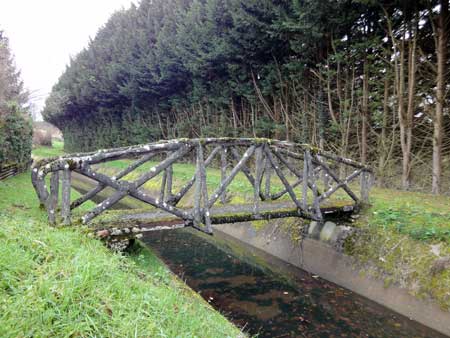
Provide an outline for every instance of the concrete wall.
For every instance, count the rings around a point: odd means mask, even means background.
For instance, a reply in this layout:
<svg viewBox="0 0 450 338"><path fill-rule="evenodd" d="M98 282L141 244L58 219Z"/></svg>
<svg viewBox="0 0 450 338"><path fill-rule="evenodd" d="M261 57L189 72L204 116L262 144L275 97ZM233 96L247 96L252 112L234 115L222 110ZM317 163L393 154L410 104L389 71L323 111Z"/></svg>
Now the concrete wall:
<svg viewBox="0 0 450 338"><path fill-rule="evenodd" d="M280 259L348 289L397 312L407 317L444 334L450 336L450 313L442 310L435 304L430 301L418 299L411 295L404 289L394 286L384 287L383 281L372 279L361 274L359 270L355 268L351 258L337 251L327 244L316 239L305 239L301 247L298 243L294 243L286 233L280 228L280 219L258 231L254 229L251 223L246 223L219 225L214 226L216 231L222 232L232 237L272 255Z"/></svg>

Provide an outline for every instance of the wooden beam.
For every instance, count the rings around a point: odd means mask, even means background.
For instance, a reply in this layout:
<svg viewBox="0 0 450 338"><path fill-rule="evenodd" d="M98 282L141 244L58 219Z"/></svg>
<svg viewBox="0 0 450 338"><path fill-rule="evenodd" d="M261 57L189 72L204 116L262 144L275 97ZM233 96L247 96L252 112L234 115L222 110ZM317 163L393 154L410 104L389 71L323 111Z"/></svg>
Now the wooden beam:
<svg viewBox="0 0 450 338"><path fill-rule="evenodd" d="M42 186L42 181L39 176L39 173L42 173L41 168L39 164L33 164L31 172L31 178L32 184L35 190L39 200L40 206L41 207L45 207L46 205L46 199L44 196Z"/></svg>
<svg viewBox="0 0 450 338"><path fill-rule="evenodd" d="M265 153L270 162L272 167L278 176L288 192L292 200L295 204L299 211L303 211L303 208L301 204L298 200L293 190L288 181L282 172L280 168L273 158L270 148L267 145L265 148Z"/></svg>
<svg viewBox="0 0 450 338"><path fill-rule="evenodd" d="M202 189L202 185L199 167L199 150L197 149L196 159L195 178L194 204L192 214L193 216L194 226L201 228L202 221L201 210Z"/></svg>
<svg viewBox="0 0 450 338"><path fill-rule="evenodd" d="M98 150L95 154L87 156L81 157L83 163L91 164L95 164L134 157L141 156L149 154L156 154L166 152L172 152L176 151L181 148L186 146L184 142L174 140L176 141L170 142L154 143L150 144L134 146L130 147L120 148L112 150Z"/></svg>
<svg viewBox="0 0 450 338"><path fill-rule="evenodd" d="M345 185L348 186L348 184L361 174L362 171L363 173L363 169L358 169L360 170L356 170L350 175L343 180L339 182L336 186L332 187L330 187L328 191L319 196L319 202L321 202L326 199L330 197L334 192L341 188Z"/></svg>
<svg viewBox="0 0 450 338"><path fill-rule="evenodd" d="M141 166L153 158L157 153L151 153L146 155L145 155L140 159L136 161L131 164L126 168L121 171L114 177L118 180L124 177L134 170ZM98 184L95 188L91 190L76 200L71 204L71 209L75 209L98 194L106 188L106 186L102 184Z"/></svg>
<svg viewBox="0 0 450 338"><path fill-rule="evenodd" d="M361 175L360 190L361 198L361 202L367 204L369 201L370 180L370 173L366 171L363 171Z"/></svg>
<svg viewBox="0 0 450 338"><path fill-rule="evenodd" d="M302 206L306 211L308 202L307 199L308 197L309 177L308 160L306 156L304 154L303 163L303 175L304 181L303 179L302 194Z"/></svg>
<svg viewBox="0 0 450 338"><path fill-rule="evenodd" d="M255 150L256 146L252 145L247 150L237 164L232 170L229 175L221 184L212 195L209 200L208 204L207 204L209 208L211 208L223 192L232 181L234 178L238 173L238 172L242 170L246 163L253 154Z"/></svg>
<svg viewBox="0 0 450 338"><path fill-rule="evenodd" d="M188 153L193 148L190 146L182 146L180 149L173 153L164 160L144 174L132 183L124 181L121 182L116 186L118 191L99 204L83 217L83 222L87 223L100 214L111 207L129 194L133 195L139 187L146 183L149 180L155 177L163 170ZM78 172L94 179L99 178L103 178L105 183L114 187L113 185L106 183L107 176L99 173L92 172L92 169L83 168ZM158 206L160 201L155 201ZM115 180L110 180L114 182Z"/></svg>
<svg viewBox="0 0 450 338"><path fill-rule="evenodd" d="M280 150L277 148L272 148L273 152L275 155L280 161L282 163L296 176L301 180L303 180L304 174L305 173L302 173L289 163L281 154ZM313 188L309 182L308 180L307 182L310 189L312 189ZM314 170L314 174L317 174L320 169L318 170L317 171L315 167ZM318 188L318 194L320 194L320 192Z"/></svg>
<svg viewBox="0 0 450 338"><path fill-rule="evenodd" d="M284 188L284 189L275 194L271 194L270 199L272 200L276 200L284 196L288 192L286 188ZM298 181L296 181L291 185L294 190L297 186L298 186L303 182L303 178L299 179L296 180Z"/></svg>
<svg viewBox="0 0 450 338"><path fill-rule="evenodd" d="M172 206L166 203L159 201L148 195L144 192L136 189L128 182L118 182L113 180L109 177L105 175L93 172L89 167L83 169L83 171L79 170L79 173L96 181L112 188L120 191L124 190L128 191L129 195L134 198L152 206L156 208L161 209L182 219L189 219L191 218L189 214L183 210ZM82 218L83 223L89 222L85 214Z"/></svg>
<svg viewBox="0 0 450 338"><path fill-rule="evenodd" d="M71 190L71 172L69 168L69 164L66 164L66 166L63 171L62 178L62 195L61 208L62 224L65 225L70 225L71 223L71 212L70 208Z"/></svg>
<svg viewBox="0 0 450 338"><path fill-rule="evenodd" d="M283 190L277 193L271 195L270 199L272 200L276 200L280 198L286 194L288 190L284 189ZM291 185L293 189L300 185L301 183L305 183L304 182L303 176L302 178L300 178L295 182ZM320 167L316 167L315 169L314 167L314 173L317 174L321 169ZM310 183L306 182L307 185Z"/></svg>
<svg viewBox="0 0 450 338"><path fill-rule="evenodd" d="M317 158L317 156L316 155L316 160L323 169L326 173L327 172L334 181L339 184L341 182L338 176L334 173L333 172L326 163ZM347 184L343 184L342 187L353 200L357 203L359 203L359 199L358 198L348 186Z"/></svg>
<svg viewBox="0 0 450 338"><path fill-rule="evenodd" d="M221 183L223 183L226 177L227 167L227 148L223 147L222 146L221 153ZM226 204L226 190L224 190L224 192L220 195L221 201L222 204Z"/></svg>
<svg viewBox="0 0 450 338"><path fill-rule="evenodd" d="M264 145L260 145L256 148L255 153L255 172L256 170L255 176L256 176L255 180L254 193L254 213L258 216L260 207L261 184L263 172L263 151Z"/></svg>
<svg viewBox="0 0 450 338"><path fill-rule="evenodd" d="M315 181L314 169L312 161L312 157L309 150L305 150L305 158L307 162L308 174L309 179L312 187L313 199L313 209L315 212L315 216L317 221L322 222L323 220L323 216L320 207L320 205L318 197L318 190Z"/></svg>
<svg viewBox="0 0 450 338"><path fill-rule="evenodd" d="M198 186L200 186L200 200L204 203L200 211L201 217L204 222L205 227L207 233L212 233L212 230L210 218L210 210L208 204L208 197L206 175L206 171L204 163L203 148L200 141L197 147L197 160L198 182Z"/></svg>
<svg viewBox="0 0 450 338"><path fill-rule="evenodd" d="M235 215L224 216L218 215L211 215L211 222L214 224L223 224L244 222L248 222L258 220L269 220L282 218L295 217L301 217L307 219L313 219L311 214L302 210L294 208L288 210L270 211L262 211L258 214L251 212L239 213Z"/></svg>
<svg viewBox="0 0 450 338"><path fill-rule="evenodd" d="M266 154L265 156L265 168L264 172L265 178L265 188L264 195L265 199L269 199L271 195L271 185L272 167L270 161L267 156Z"/></svg>
<svg viewBox="0 0 450 338"><path fill-rule="evenodd" d="M196 178L196 177L195 173L189 182L184 185L178 193L168 200L168 203L174 206L176 206L179 202L193 186ZM207 167L212 161L215 157L218 152L221 148L220 146L216 147L215 147L208 157L205 162L205 166Z"/></svg>
<svg viewBox="0 0 450 338"><path fill-rule="evenodd" d="M36 167L32 169L32 183L34 187L41 205L39 206L44 207L48 210L48 205L49 193L47 190L45 183L45 178L46 174L44 172L44 168Z"/></svg>
<svg viewBox="0 0 450 338"><path fill-rule="evenodd" d="M57 170L56 172L52 172L50 180L50 195L48 203L48 217L49 223L53 225L56 224L56 217L58 201L59 193L59 173Z"/></svg>
<svg viewBox="0 0 450 338"><path fill-rule="evenodd" d="M164 202L166 202L172 197L173 193L173 165L170 165L165 171L167 176L166 185L166 192Z"/></svg>
<svg viewBox="0 0 450 338"><path fill-rule="evenodd" d="M160 190L159 199L161 201L165 201L166 186L167 178L167 170L164 170L163 173Z"/></svg>
<svg viewBox="0 0 450 338"><path fill-rule="evenodd" d="M252 174L250 169L245 165L243 165L241 169L244 174L249 182L255 190L256 184L255 179ZM236 162L239 162L240 158L241 158L239 152L233 147L231 150L232 155ZM265 197L260 191L259 195L261 199L261 200L265 200Z"/></svg>

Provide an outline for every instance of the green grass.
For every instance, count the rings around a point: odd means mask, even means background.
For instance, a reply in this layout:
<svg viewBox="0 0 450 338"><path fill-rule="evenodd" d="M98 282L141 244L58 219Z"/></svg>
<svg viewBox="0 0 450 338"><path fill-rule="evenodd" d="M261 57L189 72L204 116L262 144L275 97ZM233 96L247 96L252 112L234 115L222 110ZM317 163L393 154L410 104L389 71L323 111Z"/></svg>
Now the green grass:
<svg viewBox="0 0 450 338"><path fill-rule="evenodd" d="M79 227L53 228L47 225L45 212L39 209L37 200L31 186L29 173L25 173L0 183L0 337L74 337L78 336L115 337L234 337L241 335L240 331L170 273L166 267L149 251L144 251L131 257L111 253L101 242L92 238Z"/></svg>
<svg viewBox="0 0 450 338"><path fill-rule="evenodd" d="M450 270L446 269L437 273L432 273L432 267L438 258L450 256L450 198L446 196L438 196L422 193L406 192L374 188L371 197L372 207L365 210L355 225L363 231L346 247L346 252L354 257L365 273L384 280L385 285L396 284L408 290L412 294L419 298L431 298L439 304L446 311L450 311Z"/></svg>
<svg viewBox="0 0 450 338"><path fill-rule="evenodd" d="M389 230L401 234L405 234L414 239L426 242L440 241L450 244L450 198L446 196L435 196L430 194L398 191L387 189L379 189L375 188L372 192L371 197L372 207L367 212L367 221L385 230Z"/></svg>
<svg viewBox="0 0 450 338"><path fill-rule="evenodd" d="M52 147L48 147L40 146L34 149L33 148L32 154L33 158L37 158L56 157L64 154L64 143L60 141L53 141L53 143Z"/></svg>

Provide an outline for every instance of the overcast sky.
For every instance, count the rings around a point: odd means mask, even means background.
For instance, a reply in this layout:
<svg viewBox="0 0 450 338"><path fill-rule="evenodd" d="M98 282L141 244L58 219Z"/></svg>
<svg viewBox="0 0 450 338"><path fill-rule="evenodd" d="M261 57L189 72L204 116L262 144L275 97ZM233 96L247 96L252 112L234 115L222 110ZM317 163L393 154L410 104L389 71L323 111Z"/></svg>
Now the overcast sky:
<svg viewBox="0 0 450 338"><path fill-rule="evenodd" d="M137 3L137 1L127 0L0 0L0 29L4 31L9 38L11 48L15 56L16 64L21 71L25 86L33 93L32 97L39 110L43 107L46 97L70 60L70 56L74 56L87 45L90 37L94 37L99 28L104 24L113 12L122 8L128 8L132 2Z"/></svg>

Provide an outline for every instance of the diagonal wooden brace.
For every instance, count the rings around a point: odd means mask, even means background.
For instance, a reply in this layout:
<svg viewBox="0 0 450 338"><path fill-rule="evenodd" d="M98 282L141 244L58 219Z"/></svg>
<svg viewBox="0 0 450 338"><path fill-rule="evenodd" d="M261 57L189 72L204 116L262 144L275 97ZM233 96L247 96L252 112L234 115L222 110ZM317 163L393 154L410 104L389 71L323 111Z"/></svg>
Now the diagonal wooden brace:
<svg viewBox="0 0 450 338"><path fill-rule="evenodd" d="M196 188L193 213L194 223L195 227L202 230L207 233L211 234L212 230L210 216L210 211L208 205L208 198L205 166L203 154L203 147L200 141L197 146L196 177ZM206 229L202 229L203 221ZM203 202L203 208L202 205L202 200Z"/></svg>
<svg viewBox="0 0 450 338"><path fill-rule="evenodd" d="M359 203L359 199L358 198L348 186L345 182L341 182L338 176L331 170L327 164L319 159L317 155L316 154L315 159L323 169L338 185L341 184L342 189L344 189L351 198L357 203Z"/></svg>
<svg viewBox="0 0 450 338"><path fill-rule="evenodd" d="M339 180L337 184L335 186L329 187L331 188L324 193L319 196L319 200L320 202L328 198L335 192L339 189L344 187L345 186L349 187L348 186L348 184L361 174L363 171L363 169L358 169L360 170L356 170L350 175L343 180L341 181Z"/></svg>
<svg viewBox="0 0 450 338"><path fill-rule="evenodd" d="M221 184L212 195L209 200L207 204L209 208L211 208L220 196L226 189L229 184L231 183L234 178L242 169L245 165L246 163L253 154L255 150L256 146L252 145L244 154L237 164L231 171L229 175Z"/></svg>
<svg viewBox="0 0 450 338"><path fill-rule="evenodd" d="M251 170L244 164L241 169L247 179L254 189L256 189L256 183L255 179L251 173ZM237 150L233 147L232 149L231 147L231 152L234 159L235 159L238 163L241 158L241 157ZM259 196L261 200L265 200L265 198L264 194L260 191L259 192Z"/></svg>
<svg viewBox="0 0 450 338"><path fill-rule="evenodd" d="M140 159L136 161L116 175L116 179L120 179L124 177L134 170L147 162L153 158L157 153L152 153L145 155ZM71 204L71 209L75 209L87 201L91 199L96 195L105 189L106 187L105 185L100 183L96 187L85 194Z"/></svg>
<svg viewBox="0 0 450 338"><path fill-rule="evenodd" d="M117 182L105 175L93 172L89 167L77 171L95 180L104 180L99 183L104 183L118 190L117 192L99 204L82 218L83 223L87 223L104 211L111 207L129 194L134 197L154 206L157 204L158 208L160 204L158 200L146 198L144 199L142 195L137 193L137 189L151 179L157 176L161 172L188 153L192 148L192 146L187 146L183 145L180 149L172 154L149 171L132 183L125 181ZM166 211L171 212L168 208Z"/></svg>
<svg viewBox="0 0 450 338"><path fill-rule="evenodd" d="M302 205L298 200L293 190L288 181L282 172L280 168L273 158L270 148L266 146L264 151L273 168L283 184L288 192L292 200L295 204L300 213L302 212L306 212L306 210L304 210Z"/></svg>
<svg viewBox="0 0 450 338"><path fill-rule="evenodd" d="M168 199L167 203L172 204L170 205L176 206L179 202L186 194L192 187L195 183L196 175L194 175L190 180L190 181L183 186L180 191L180 192ZM205 166L207 167L212 161L215 157L221 148L220 146L216 147L215 147L208 157L205 162Z"/></svg>

